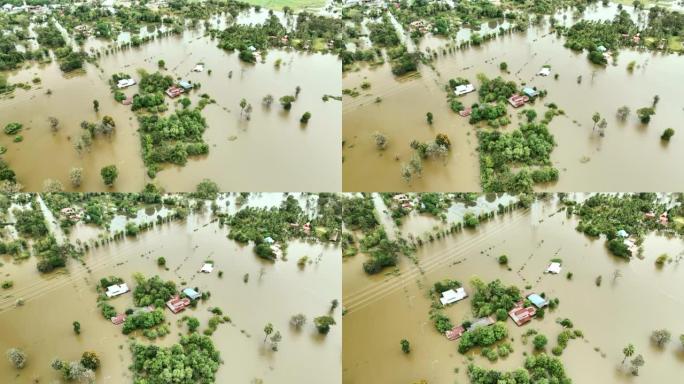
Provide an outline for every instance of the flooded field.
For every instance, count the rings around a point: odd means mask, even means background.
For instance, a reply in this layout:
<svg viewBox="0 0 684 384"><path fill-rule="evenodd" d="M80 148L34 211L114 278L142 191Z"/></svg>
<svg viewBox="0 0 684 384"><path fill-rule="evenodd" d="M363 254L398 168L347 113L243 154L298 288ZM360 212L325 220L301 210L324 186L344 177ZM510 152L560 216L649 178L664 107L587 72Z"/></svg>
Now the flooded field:
<svg viewBox="0 0 684 384"><path fill-rule="evenodd" d="M117 165L120 174L112 191L140 191L150 180L142 161L137 118L130 108L115 101L107 83L114 73L125 72L138 79L137 69L144 69L151 73L158 70L158 60L164 59L167 69L162 73L201 84L200 89L189 94L193 106L197 105L201 94L207 94L217 102L206 106L202 113L209 125L203 137L209 148L209 155L189 158L185 167L165 166L154 180L170 191L192 191L203 178L213 179L223 189L265 191L301 190L340 190L341 103L333 99L321 100L324 95L340 96L341 78L330 74L340 74L340 62L336 56L273 50L260 62L254 65L242 63L235 54L225 52L200 29L186 31L181 35L158 38L139 47L104 55L94 64L86 64L84 73L63 75L56 62L7 74L11 83L31 83L33 78L40 78L40 84L27 91L16 89L13 98L0 99L0 127L14 121L23 124L23 142L13 143L13 136L2 134L0 144L8 149L3 158L17 174L18 181L28 191L41 191L45 179L57 179L68 189L72 189L68 176L71 167L83 167L83 180L80 190L99 191L107 189L100 176L100 168L110 164ZM116 123L115 133L109 137L96 137L89 151L79 152L74 148L82 132L81 121L96 122L109 115ZM283 95L294 94L298 86L302 90L289 112L283 110L276 100ZM241 113L240 102L243 98L254 107L249 120ZM105 44L91 37L85 44L87 50L105 49ZM276 101L270 108L262 107L262 97L272 94ZM254 22L267 12L263 10L258 14L247 14L241 22ZM51 132L49 116L59 120L59 131ZM311 119L305 127L299 120L304 112L311 112ZM129 97L137 92L137 84L123 92ZM166 98L170 113L177 108L176 102ZM204 63L204 72L190 72L198 63ZM93 99L100 101L99 113L93 110Z"/></svg>
<svg viewBox="0 0 684 384"><path fill-rule="evenodd" d="M566 113L554 119L548 127L558 143L551 155L552 165L561 171L558 182L536 187L548 191L613 190L632 190L662 191L676 189L683 181L675 165L683 161L683 141L674 139L665 145L659 137L667 127L677 130L684 115L684 90L671 86L673 81L681 80L682 56L675 54L666 55L634 51L621 51L614 64L610 63L604 68L591 64L584 53L577 53L563 47L564 39L550 33L546 24L533 26L527 32L507 34L480 45L442 56L442 48L450 41L428 36L421 41L421 50L431 49L439 53L433 69L421 64L418 74L402 78L393 77L388 64L343 74L343 88L359 90L359 97L345 96L343 108L343 189L347 191L385 191L408 190L433 191L480 191L480 170L475 127L449 109L444 88L450 78L463 77L477 84L476 75L482 72L491 78L500 75L506 79L548 91L548 95L534 106L539 114L545 111L544 104L554 103ZM407 184L401 177L401 164L409 161L413 152L409 145L412 140L432 141L437 133L447 133L453 146L446 160L423 161L423 174ZM642 125L634 113L636 109L650 105L655 95L661 97L656 112L649 125ZM590 6L584 15L587 20L612 19L616 11L614 4L609 7ZM604 138L593 130L592 115L598 111L608 122ZM387 150L378 151L371 136L375 130L385 134L388 140ZM632 112L626 122L619 121L615 111L625 104ZM458 98L466 106L478 101L475 92ZM517 127L515 115L520 111L507 107L514 123L502 130L509 131ZM544 77L534 75L545 65L550 65L552 76ZM569 12L564 20L560 13L556 18L566 25L573 20ZM434 114L434 123L430 126L426 121L426 112ZM507 62L509 73L504 73L498 68L501 62ZM631 60L637 63L631 74L626 68ZM370 83L370 89L361 89L362 82Z"/></svg>
<svg viewBox="0 0 684 384"><path fill-rule="evenodd" d="M267 383L327 382L328 377L339 377L341 373L341 325L334 326L325 338L319 335L312 323L314 317L328 314L331 300L341 298L339 248L325 243L289 242L285 260L265 262L255 256L251 246L241 246L226 237L227 229L213 220L208 209L192 214L185 221L160 224L134 238L111 243L87 253L83 265L71 259L66 270L50 275L39 275L33 258L17 264L3 256L0 271L5 279L12 279L15 287L2 293L0 300L1 350L19 346L29 356L25 369L15 370L5 361L0 366L0 382L29 383L38 378L42 382L55 382L59 376L50 366L52 359L58 357L67 360L78 359L84 350L96 351L102 362L96 378L97 383L131 383L129 341L118 326L103 318L97 305L95 286L100 278L112 275L122 277L133 288L132 274L139 272L148 277L155 275L212 294L209 299L177 315L164 311L172 332L168 335L151 342L138 335L137 342L167 346L177 342L179 333L187 333L187 326L178 322L184 315L198 317L203 331L211 315L210 308L219 306L232 322L219 325L212 338L224 361L217 373L216 382ZM268 344L263 342L264 326L269 322L283 334L278 352L273 352ZM255 206L271 206L282 199L282 195L264 194L251 197L249 204ZM301 312L309 319L300 332L290 326L290 316ZM132 294L128 293L109 301L119 309L132 306ZM100 231L91 228L89 233L80 227L70 234L71 239L96 236ZM164 211L152 206L134 220L153 219ZM215 270L208 274L197 272L206 260L214 261ZM297 266L297 260L307 254L312 261L304 267ZM82 328L78 337L72 330L72 321L79 321ZM340 308L330 314L341 324ZM158 267L157 260L162 255L166 260L166 267ZM219 200L220 207L228 200L233 206L235 196ZM14 304L19 297L26 303L19 307ZM112 231L121 228L114 222Z"/></svg>
<svg viewBox="0 0 684 384"><path fill-rule="evenodd" d="M668 253L672 258L682 254L682 239L651 235L645 239L643 259L635 258L628 262L609 255L602 240L593 240L574 230L577 222L560 211L555 197L547 201L537 201L528 209L521 209L498 216L473 230L467 230L423 246L416 252L417 265L402 257L397 271L370 277L364 274L361 265L367 257L361 254L346 259L343 266L343 302L345 309L343 336L343 382L350 384L390 382L468 383L467 368L469 363L501 371L510 371L522 367L525 356L533 353L532 342L522 343L522 333L534 328L549 338L547 353L554 345L562 327L554 321L558 318L569 318L585 336L571 341L560 357L573 383L675 382L684 363L684 351L677 337L683 330L678 309L684 301L684 283L680 262L667 263L660 269L653 263L659 254ZM543 320L533 319L531 323L518 327L510 320L506 322L514 353L494 363L472 351L464 355L457 353L458 341L449 341L436 331L428 314L431 303L427 291L437 281L446 278L460 280L471 296L473 287L468 283L474 275L486 282L499 278L506 285L516 285L524 292L542 292L561 301L558 308L547 312ZM622 350L629 342L634 345L638 354L642 354L646 362L636 379L622 367ZM470 297L446 308L445 313L456 324L472 318ZM662 328L670 329L674 339L663 349L656 348L650 340L651 331ZM562 258L563 269L560 275L542 273L553 258ZM400 339L408 339L412 345L410 354L401 353ZM416 232L430 231L439 221L425 222ZM496 258L502 254L508 255L508 268L499 264ZM602 275L602 285L596 286L595 279ZM582 199L581 195L569 194L570 198ZM572 279L565 278L568 271L573 274ZM415 218L411 214L405 225Z"/></svg>

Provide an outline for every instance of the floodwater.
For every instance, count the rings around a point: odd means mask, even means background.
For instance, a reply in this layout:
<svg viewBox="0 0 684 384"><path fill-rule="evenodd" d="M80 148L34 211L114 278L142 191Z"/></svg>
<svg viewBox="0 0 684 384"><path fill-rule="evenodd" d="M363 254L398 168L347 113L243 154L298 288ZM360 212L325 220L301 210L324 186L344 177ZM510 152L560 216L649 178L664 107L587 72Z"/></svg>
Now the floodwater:
<svg viewBox="0 0 684 384"><path fill-rule="evenodd" d="M330 245L290 242L287 251L287 261L263 262L254 255L251 246L243 247L226 238L227 228L219 228L208 214L198 213L189 216L186 222L159 225L135 238L112 243L86 254L84 266L70 259L67 270L46 276L38 274L33 258L17 265L3 257L1 271L4 279L13 279L15 286L0 297L0 351L16 346L26 351L30 361L23 370L14 370L6 361L0 365L0 382L30 383L33 378L40 378L42 382L51 382L59 377L49 366L54 357L76 361L85 349L97 352L103 363L97 374L97 382L108 383L130 382L131 376L128 370L131 359L128 343L120 328L103 319L96 305L95 286L101 277L112 275L123 277L129 284L134 284L131 275L137 271L150 276L157 274L163 278L211 292L211 299L178 315L165 311L172 333L154 342L160 345L169 345L178 340L177 333L185 333L185 325L178 326L177 320L186 315L198 317L203 331L211 315L209 307L220 307L233 322L220 325L212 338L224 362L217 373L217 382L233 382L250 383L259 378L267 383L324 382L341 374L341 312L338 307L333 316L338 323L326 337L319 336L312 323L314 317L327 314L332 300L341 298L339 248ZM263 326L270 322L284 335L278 353L263 345ZM290 329L289 318L296 313L304 313L308 320L301 332ZM132 294L127 294L109 301L119 310L132 305ZM216 269L210 275L197 272L205 260L213 260ZM301 270L297 265L297 260L306 254L314 261ZM76 320L82 324L81 336L74 335L71 323ZM167 261L167 269L158 267L155 260L162 255ZM20 308L13 305L18 297L25 298L26 304ZM243 276L249 273L248 283L243 283ZM137 341L148 343L141 335ZM223 271L223 277L218 278L218 271ZM157 212L149 210L153 219Z"/></svg>
<svg viewBox="0 0 684 384"><path fill-rule="evenodd" d="M342 64L334 55L309 54L292 51L270 51L263 62L252 65L241 63L237 55L223 51L199 29L186 31L183 35L158 38L144 45L102 56L95 64L85 64L85 73L63 75L56 63L31 67L8 75L11 83L28 82L38 76L42 82L28 91L16 89L14 99L0 99L0 127L15 121L24 124L23 143L13 143L13 136L1 135L0 144L8 148L4 158L15 172L20 183L29 191L41 191L45 179L58 179L70 190L68 174L72 167L84 168L81 190L94 191L110 190L138 191L151 181L142 162L137 120L130 108L115 101L107 83L113 73L126 72L138 80L137 68L155 72L159 58L166 61L166 74L199 83L203 86L189 96L195 106L203 93L207 94L217 102L209 105L202 112L209 126L203 135L211 150L207 156L190 158L184 167L169 165L157 174L156 181L169 191L192 191L203 178L211 178L223 189L271 191L296 190L339 190L341 186L339 170L341 166L341 103L333 99L322 101L323 95L339 96L342 84L338 75ZM90 151L79 155L74 146L81 134L80 122L99 122L106 115L112 116L117 124L115 135L95 138ZM119 168L119 177L112 189L105 188L99 173L100 168L113 163ZM301 87L301 93L289 112L284 111L278 103L278 97L294 94L297 86ZM241 115L239 103L243 97L253 106L250 121ZM107 45L92 38L85 45L87 50L107 49ZM48 117L58 118L60 128L57 133L51 133ZM276 99L270 109L263 107L261 101L269 93ZM300 125L299 118L307 110L312 116L307 126ZM205 63L205 71L200 73L190 71L199 62ZM99 101L100 109L97 114L91 105L94 99ZM137 85L125 90L126 95L137 93ZM167 100L171 114L177 102ZM277 59L283 63L278 69L274 64Z"/></svg>
<svg viewBox="0 0 684 384"><path fill-rule="evenodd" d="M344 317L343 342L343 383L350 384L385 382L412 382L423 379L431 383L469 382L466 375L469 356L457 353L458 342L451 342L437 332L429 318L430 301L427 296L428 289L436 281L446 278L460 280L471 294L470 278L477 276L486 282L498 279L523 289L530 284L530 292L546 292L548 296L560 298L560 306L554 311L547 311L544 320L534 320L521 328L507 320L514 353L492 364L472 350L473 364L500 370L511 370L521 367L526 354L534 352L531 342L524 346L520 336L529 329L536 329L549 338L547 353L553 347L562 328L554 321L558 318L569 318L584 334L584 339L571 340L561 357L569 377L576 383L632 383L632 376L621 369L622 349L631 342L646 361L639 374L639 381L658 383L674 382L681 374L684 352L677 338L684 331L677 310L684 301L684 282L681 265L673 262L657 269L654 259L664 251L674 258L682 252L683 240L651 235L644 241L644 258L625 262L609 255L602 240L593 240L574 230L577 221L567 219L565 212L559 212L555 200L534 203L530 209L513 211L483 224L475 230L467 230L426 245L417 252L420 270L409 259L401 258L399 272L367 277L361 269L364 255L347 258L343 266L343 303L348 312ZM472 318L470 299L447 307L445 313L455 324ZM650 332L661 328L670 329L674 339L661 351L650 343ZM552 258L562 258L563 270L561 275L547 275L542 273ZM405 338L411 342L411 354L404 355L398 342ZM501 254L508 254L510 270L499 265L496 259ZM594 280L602 275L602 285L597 287ZM574 273L571 281L564 276L568 272ZM617 269L622 277L612 278Z"/></svg>
<svg viewBox="0 0 684 384"><path fill-rule="evenodd" d="M615 63L603 68L592 65L583 53L576 53L563 47L564 40L548 33L548 23L539 27L531 27L527 32L507 34L482 45L442 56L442 48L450 42L429 36L421 48L440 52L433 69L423 65L418 74L398 79L392 75L388 64L343 75L343 88L356 88L362 94L355 98L345 96L343 104L343 191L385 191L408 190L433 191L480 191L476 129L448 108L444 86L450 78L465 77L477 85L476 74L483 73L491 78L500 75L507 79L548 90L548 97L535 103L537 111L544 113L543 104L554 102L567 114L555 118L549 127L558 144L551 156L552 164L561 171L558 183L536 187L540 190L558 191L677 190L684 180L676 166L684 161L684 141L673 137L669 144L663 144L659 137L665 129L671 127L677 130L684 115L684 90L671 84L681 79L682 57L675 54L667 55L633 51L621 51ZM451 140L452 150L447 160L425 160L423 174L407 184L400 175L401 164L409 161L413 152L409 145L412 140L432 141L437 133L446 133ZM638 108L650 106L655 95L661 97L649 126L640 125L635 113ZM588 10L584 16L592 19L613 18L615 6L604 8L599 5ZM605 138L592 131L593 112L599 112L608 122ZM378 151L371 136L376 130L385 133L389 143L386 150ZM616 110L625 104L633 111L625 124L616 119ZM551 65L552 76L540 77L535 75L543 65ZM469 105L477 101L476 92L460 97L463 104ZM509 131L517 127L514 109L509 108L513 123L503 130ZM499 69L499 62L507 61L510 74L503 74ZM431 127L424 118L427 112L433 112L434 122ZM625 68L633 60L638 65L631 74ZM360 86L365 80L371 84L370 90L362 90ZM582 82L578 85L577 77L582 75ZM377 96L383 101L375 103Z"/></svg>

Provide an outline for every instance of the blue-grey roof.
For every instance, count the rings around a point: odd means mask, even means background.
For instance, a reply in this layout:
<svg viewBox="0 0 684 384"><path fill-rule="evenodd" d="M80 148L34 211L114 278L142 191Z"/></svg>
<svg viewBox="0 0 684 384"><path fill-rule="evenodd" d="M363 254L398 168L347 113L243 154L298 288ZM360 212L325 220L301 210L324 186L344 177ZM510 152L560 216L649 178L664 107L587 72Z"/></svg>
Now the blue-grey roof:
<svg viewBox="0 0 684 384"><path fill-rule="evenodd" d="M536 294L532 294L527 297L530 302L536 306L540 308L548 304L546 300L542 297L539 295L535 293Z"/></svg>
<svg viewBox="0 0 684 384"><path fill-rule="evenodd" d="M191 288L185 288L183 291L183 293L187 296L192 299L195 299L201 296L200 295L198 292Z"/></svg>

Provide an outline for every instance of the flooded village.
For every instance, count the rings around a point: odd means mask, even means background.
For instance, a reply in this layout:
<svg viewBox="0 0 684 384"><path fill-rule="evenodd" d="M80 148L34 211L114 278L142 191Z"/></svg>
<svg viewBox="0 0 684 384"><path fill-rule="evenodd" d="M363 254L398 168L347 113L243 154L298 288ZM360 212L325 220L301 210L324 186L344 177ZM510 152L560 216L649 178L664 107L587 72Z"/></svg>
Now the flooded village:
<svg viewBox="0 0 684 384"><path fill-rule="evenodd" d="M676 310L684 299L681 270L684 212L681 194L579 194L496 195L417 193L346 194L343 242L343 304L345 313L343 327L343 383L389 382L422 383L527 383L531 382L594 383L674 382L684 362L684 330ZM381 260L381 268L370 268Z"/></svg>
<svg viewBox="0 0 684 384"><path fill-rule="evenodd" d="M349 47L356 53L343 59L343 190L348 191L481 191L490 192L523 191L654 191L675 190L682 184L675 165L682 162L680 144L676 137L684 112L681 89L670 84L681 80L683 5L677 1L654 2L562 1L538 2L360 1L345 8L342 18L361 32ZM669 33L659 30L667 24Z"/></svg>
<svg viewBox="0 0 684 384"><path fill-rule="evenodd" d="M139 191L150 182L172 191L192 191L202 179L211 178L224 189L272 191L295 190L340 190L341 181L335 169L340 169L341 111L339 74L342 67L329 42L330 28L319 20L329 20L315 9L305 11L296 7L275 11L235 1L213 2L160 1L156 2L86 2L77 4L52 2L0 12L3 53L0 57L0 126L5 130L0 140L4 190ZM111 184L101 176L102 168L114 166L118 175ZM272 165L275 160L288 172L275 172Z"/></svg>
<svg viewBox="0 0 684 384"><path fill-rule="evenodd" d="M339 245L339 197L333 194L234 193L221 195L209 189L193 194L159 194L149 190L143 194L30 194L2 195L2 235L0 321L3 330L0 347L7 358L0 366L0 381L8 383L61 382L168 382L172 376L175 382L325 382L327 377L341 375L341 301Z"/></svg>

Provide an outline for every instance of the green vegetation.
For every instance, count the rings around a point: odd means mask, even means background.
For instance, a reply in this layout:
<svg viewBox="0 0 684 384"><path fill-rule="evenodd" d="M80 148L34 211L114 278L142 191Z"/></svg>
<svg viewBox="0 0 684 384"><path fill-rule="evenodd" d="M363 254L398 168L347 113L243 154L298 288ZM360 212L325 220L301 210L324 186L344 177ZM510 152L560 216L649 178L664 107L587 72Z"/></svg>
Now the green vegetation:
<svg viewBox="0 0 684 384"><path fill-rule="evenodd" d="M499 384L503 383L528 384L542 384L546 383L571 384L572 380L566 376L563 364L560 360L554 357L542 353L527 357L524 364L524 369L519 369L512 372L501 372L493 370L487 370L476 366L471 363L468 367L468 377L471 384Z"/></svg>
<svg viewBox="0 0 684 384"><path fill-rule="evenodd" d="M481 130L477 133L479 144L481 182L484 192L532 192L534 183L543 183L557 181L560 172L551 165L550 155L556 144L554 137L549 131L546 122L531 122L526 124L521 124L519 128L511 132L489 131ZM513 168L522 167L518 172L513 172Z"/></svg>
<svg viewBox="0 0 684 384"><path fill-rule="evenodd" d="M314 324L318 330L319 334L325 335L329 333L330 329L331 326L336 324L335 320L330 316L322 316L314 318Z"/></svg>
<svg viewBox="0 0 684 384"><path fill-rule="evenodd" d="M169 281L164 282L158 275L147 279L142 275L138 273L133 276L137 284L133 292L134 302L136 306L143 307L151 305L155 306L157 308L164 308L165 302L178 293L175 282Z"/></svg>
<svg viewBox="0 0 684 384"><path fill-rule="evenodd" d="M162 347L155 345L143 345L135 342L131 348L133 359L131 369L134 374L134 382L139 383L160 384L170 382L181 384L213 383L221 361L219 353L215 348L210 338L196 333L180 337L180 342L169 347Z"/></svg>
<svg viewBox="0 0 684 384"><path fill-rule="evenodd" d="M118 177L118 170L116 166L117 165L110 165L103 167L100 172L100 174L103 180L104 184L110 187L113 186L113 185L115 181Z"/></svg>
<svg viewBox="0 0 684 384"><path fill-rule="evenodd" d="M5 134L10 135L14 135L18 133L18 132L22 130L23 126L22 124L15 122L11 122L6 125L4 129Z"/></svg>
<svg viewBox="0 0 684 384"><path fill-rule="evenodd" d="M411 349L410 348L410 344L408 340L404 339L403 338L400 342L401 348L403 353L407 354L410 353Z"/></svg>
<svg viewBox="0 0 684 384"><path fill-rule="evenodd" d="M520 292L518 288L514 286L504 286L502 282L498 279L486 284L478 278L472 278L471 284L475 290L472 296L471 303L474 315L478 317L484 317L492 315L496 315L498 321L505 321L507 318L507 314L521 298Z"/></svg>
<svg viewBox="0 0 684 384"><path fill-rule="evenodd" d="M670 128L667 128L662 134L660 139L666 142L669 142L672 137L675 133L674 129Z"/></svg>
<svg viewBox="0 0 684 384"><path fill-rule="evenodd" d="M145 333L146 337L153 339L158 336L162 336L168 333L168 328L162 325L165 321L164 310L160 308L157 308L151 311L140 310L128 316L125 321L122 328L122 333L126 335L137 330L151 330L156 327L155 333ZM149 336L153 334L153 338Z"/></svg>
<svg viewBox="0 0 684 384"><path fill-rule="evenodd" d="M647 213L659 214L666 211L666 206L658 202L656 194L649 193L617 195L598 194L591 196L572 211L581 219L576 229L591 237L605 236L607 240L607 247L615 256L630 258L633 254L616 233L621 230L625 231L635 239L637 245L641 243L643 236L650 232L657 230L662 226L656 218L650 219L646 218Z"/></svg>
<svg viewBox="0 0 684 384"><path fill-rule="evenodd" d="M479 327L473 330L470 330L462 335L459 340L458 351L463 354L476 347L487 347L507 338L508 334L508 331L505 324L501 322L498 322L490 326Z"/></svg>
<svg viewBox="0 0 684 384"><path fill-rule="evenodd" d="M160 164L167 163L182 165L186 164L188 156L196 156L205 155L209 152L209 148L202 138L203 133L207 126L206 122L199 109L182 109L167 117L161 117L157 115L151 115L139 116L141 141L144 161L150 176L155 176Z"/></svg>
<svg viewBox="0 0 684 384"><path fill-rule="evenodd" d="M23 350L16 348L11 348L6 351L7 358L12 366L16 369L23 369L26 364L28 359L26 354Z"/></svg>

